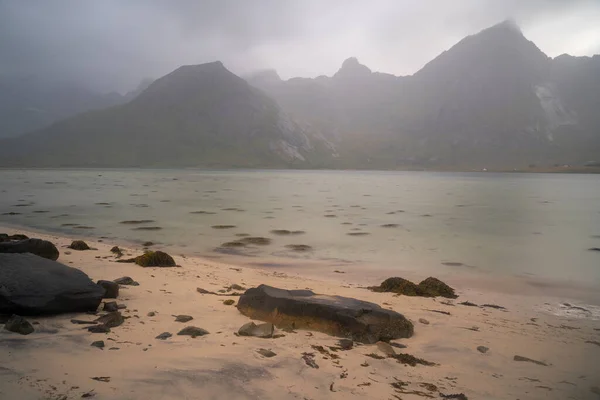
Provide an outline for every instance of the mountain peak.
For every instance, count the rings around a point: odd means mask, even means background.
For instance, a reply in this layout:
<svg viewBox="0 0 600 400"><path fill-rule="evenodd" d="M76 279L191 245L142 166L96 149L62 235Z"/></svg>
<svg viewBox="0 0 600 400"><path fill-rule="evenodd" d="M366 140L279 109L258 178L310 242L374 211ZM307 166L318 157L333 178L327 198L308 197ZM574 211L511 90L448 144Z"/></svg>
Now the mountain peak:
<svg viewBox="0 0 600 400"><path fill-rule="evenodd" d="M487 29L502 30L522 34L522 32L519 26L515 20L511 19L507 19Z"/></svg>
<svg viewBox="0 0 600 400"><path fill-rule="evenodd" d="M350 57L344 61L340 69L334 76L334 78L352 78L371 75L372 71L368 67L360 63L356 57Z"/></svg>

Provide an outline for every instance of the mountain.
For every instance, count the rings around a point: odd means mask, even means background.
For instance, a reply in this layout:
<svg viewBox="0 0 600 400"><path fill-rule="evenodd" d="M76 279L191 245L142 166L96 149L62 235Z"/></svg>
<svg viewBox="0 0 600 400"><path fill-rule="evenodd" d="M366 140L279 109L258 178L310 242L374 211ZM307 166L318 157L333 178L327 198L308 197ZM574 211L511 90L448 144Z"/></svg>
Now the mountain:
<svg viewBox="0 0 600 400"><path fill-rule="evenodd" d="M47 126L56 121L90 110L104 108L124 102L124 97L117 93L99 94L79 85L68 82L49 82L36 77L16 77L0 76L0 138L7 137L12 137Z"/></svg>
<svg viewBox="0 0 600 400"><path fill-rule="evenodd" d="M338 72L331 77L319 77L315 79L291 79L287 81L249 81L275 98L286 111L317 128L337 146L339 153L335 167L366 168L449 168L460 169L483 168L521 168L528 165L580 164L597 159L600 148L600 114L595 111L599 108L600 56L582 58L563 56L552 60L523 35L519 28L511 21L506 21L464 39L428 63L414 75L402 77L373 72L354 58L346 60Z"/></svg>
<svg viewBox="0 0 600 400"><path fill-rule="evenodd" d="M331 157L334 151L328 142L288 117L272 99L229 71L219 61L207 64L182 67L155 81L128 103L101 110L87 112L56 123L47 128L13 139L0 142L0 165L45 167L50 166L95 166L99 167L162 166L244 167L287 167L307 165L319 165L321 158Z"/></svg>
<svg viewBox="0 0 600 400"><path fill-rule="evenodd" d="M260 71L243 79L231 73L220 62L182 67L151 83L147 81L117 104L102 110L91 111L57 122L50 126L14 139L0 141L0 166L165 166L390 169L525 169L532 165L547 167L566 164L579 166L600 160L600 58L563 55L552 59L526 38L515 23L505 21L461 40L428 63L414 75L401 77L374 71L353 58L346 59L334 75L284 80L273 70Z"/></svg>

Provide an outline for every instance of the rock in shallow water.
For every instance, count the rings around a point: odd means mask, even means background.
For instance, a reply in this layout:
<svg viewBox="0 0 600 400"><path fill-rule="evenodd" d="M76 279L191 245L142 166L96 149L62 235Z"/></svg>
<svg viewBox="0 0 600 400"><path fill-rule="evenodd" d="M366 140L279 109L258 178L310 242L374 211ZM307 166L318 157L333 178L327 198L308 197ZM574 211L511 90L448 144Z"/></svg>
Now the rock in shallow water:
<svg viewBox="0 0 600 400"><path fill-rule="evenodd" d="M95 284L86 274L79 270L32 254L0 254L0 281L2 285L0 292L0 314L8 314L31 315L94 311L98 308L105 290Z"/></svg>
<svg viewBox="0 0 600 400"><path fill-rule="evenodd" d="M55 245L51 242L39 239L24 239L26 240L0 242L0 253L30 253L53 261L57 260L59 256L59 252Z"/></svg>
<svg viewBox="0 0 600 400"><path fill-rule="evenodd" d="M340 337L351 338L355 341L366 343L375 343L380 340L385 341L400 338L407 338L413 335L413 324L402 315L396 312L384 309L376 304L351 298L316 294L308 290L285 290L263 285L249 289L240 297L237 307L241 313L251 318L270 322L279 327L288 327L320 331L332 335Z"/></svg>
<svg viewBox="0 0 600 400"><path fill-rule="evenodd" d="M9 319L5 324L4 329L8 331L18 333L22 335L27 335L33 333L34 329L31 323L24 318L20 316L16 315L12 315Z"/></svg>

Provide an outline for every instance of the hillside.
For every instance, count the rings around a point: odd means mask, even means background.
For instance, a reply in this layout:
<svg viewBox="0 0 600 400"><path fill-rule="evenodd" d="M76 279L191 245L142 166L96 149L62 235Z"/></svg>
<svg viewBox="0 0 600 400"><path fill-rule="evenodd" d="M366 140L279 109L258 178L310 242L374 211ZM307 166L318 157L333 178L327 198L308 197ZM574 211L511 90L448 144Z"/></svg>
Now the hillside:
<svg viewBox="0 0 600 400"><path fill-rule="evenodd" d="M82 114L54 124L48 128L10 140L6 140L0 150L0 165L45 167L50 166L119 166L124 167L137 166L284 167L311 162L317 165L319 157L332 154L326 142L311 135L284 114L276 103L263 93L229 71L219 62L193 66L184 66L157 80L127 104Z"/></svg>
<svg viewBox="0 0 600 400"><path fill-rule="evenodd" d="M554 60L548 57L533 43L526 39L516 25L507 21L465 38L427 64L412 76L400 77L374 72L353 58L347 59L335 76L312 79L269 80L249 78L250 82L270 94L291 114L316 126L339 147L340 156L337 160L338 166L360 168L446 168L466 169L493 168L512 169L530 165L579 164L598 158L600 147L600 118L596 111L600 105L600 97L596 95L600 86L600 57L588 58L561 56Z"/></svg>

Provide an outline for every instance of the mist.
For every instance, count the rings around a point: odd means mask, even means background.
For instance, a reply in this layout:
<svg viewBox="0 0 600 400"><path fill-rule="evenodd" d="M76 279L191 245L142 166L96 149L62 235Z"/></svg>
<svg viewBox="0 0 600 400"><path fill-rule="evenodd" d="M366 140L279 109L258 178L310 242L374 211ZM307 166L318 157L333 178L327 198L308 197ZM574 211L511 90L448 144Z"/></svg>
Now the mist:
<svg viewBox="0 0 600 400"><path fill-rule="evenodd" d="M42 77L49 80L68 80L83 83L96 90L125 92L132 89L144 78L158 78L181 65L202 63L219 60L239 76L261 69L274 68L285 79L296 76L311 77L334 74L346 57L354 56L373 70L400 75L412 74L463 37L506 19L516 20L526 36L552 57L565 53L580 56L600 53L600 3L592 0L564 1L497 1L465 0L449 2L396 0L358 1L335 0L324 2L314 0L287 2L272 0L246 1L119 1L85 2L73 0L54 1L0 1L0 75Z"/></svg>

